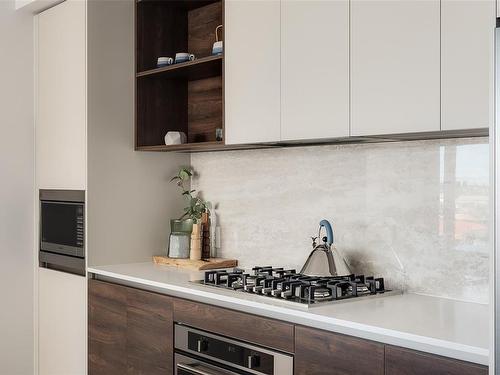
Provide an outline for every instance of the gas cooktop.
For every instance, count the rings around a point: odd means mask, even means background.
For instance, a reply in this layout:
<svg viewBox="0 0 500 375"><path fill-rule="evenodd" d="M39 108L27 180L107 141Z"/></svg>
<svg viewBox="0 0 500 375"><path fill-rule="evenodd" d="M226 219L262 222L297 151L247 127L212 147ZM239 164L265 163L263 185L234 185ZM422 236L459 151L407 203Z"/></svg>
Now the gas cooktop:
<svg viewBox="0 0 500 375"><path fill-rule="evenodd" d="M369 297L401 293L396 291L385 289L384 278L366 277L362 275L353 275L320 277L310 276L298 273L293 269L275 268L271 266L253 267L249 273L242 269L205 271L204 280L195 281L196 283L208 286L255 294L271 298L308 306L318 306L328 302L335 302L363 297Z"/></svg>

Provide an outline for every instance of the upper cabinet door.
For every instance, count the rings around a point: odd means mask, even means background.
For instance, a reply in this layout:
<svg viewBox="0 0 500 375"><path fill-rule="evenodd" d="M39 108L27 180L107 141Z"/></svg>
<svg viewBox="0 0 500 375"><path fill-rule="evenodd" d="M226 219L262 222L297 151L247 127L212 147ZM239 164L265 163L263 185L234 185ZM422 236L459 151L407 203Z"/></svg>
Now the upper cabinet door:
<svg viewBox="0 0 500 375"><path fill-rule="evenodd" d="M68 0L38 15L37 72L37 111L35 135L36 143L36 171L37 187L42 188L77 189L85 189L86 185L86 30L85 1L75 0Z"/></svg>
<svg viewBox="0 0 500 375"><path fill-rule="evenodd" d="M281 5L281 83L282 113L281 140L295 140L345 137L349 134L349 0L282 0Z"/></svg>
<svg viewBox="0 0 500 375"><path fill-rule="evenodd" d="M440 130L440 0L385 0L351 0L350 26L351 34L351 135L357 136L434 131Z"/></svg>
<svg viewBox="0 0 500 375"><path fill-rule="evenodd" d="M226 144L238 144L268 142L275 142L280 140L280 2L276 0L225 0L225 9L225 122Z"/></svg>
<svg viewBox="0 0 500 375"><path fill-rule="evenodd" d="M442 64L441 77L442 91L441 96L442 130L468 129L475 128L487 128L493 123L493 93L495 5L495 0L442 0L441 18L442 22L441 47L441 58Z"/></svg>

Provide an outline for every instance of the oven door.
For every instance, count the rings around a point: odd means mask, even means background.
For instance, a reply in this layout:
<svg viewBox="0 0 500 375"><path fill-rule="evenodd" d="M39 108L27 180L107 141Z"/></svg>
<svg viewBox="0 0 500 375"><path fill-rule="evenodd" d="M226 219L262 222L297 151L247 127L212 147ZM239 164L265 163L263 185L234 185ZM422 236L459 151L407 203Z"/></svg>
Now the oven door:
<svg viewBox="0 0 500 375"><path fill-rule="evenodd" d="M237 370L229 370L207 363L202 360L198 359L194 359L180 354L175 354L175 375L243 375L248 374Z"/></svg>

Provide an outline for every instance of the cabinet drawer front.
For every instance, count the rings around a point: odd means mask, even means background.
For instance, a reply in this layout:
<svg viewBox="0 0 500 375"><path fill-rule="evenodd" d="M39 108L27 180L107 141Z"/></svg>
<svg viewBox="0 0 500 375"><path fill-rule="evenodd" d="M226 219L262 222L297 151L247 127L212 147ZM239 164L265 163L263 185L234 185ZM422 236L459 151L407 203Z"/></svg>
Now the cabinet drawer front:
<svg viewBox="0 0 500 375"><path fill-rule="evenodd" d="M173 352L173 330L172 307L171 298L161 295L140 290L129 288L127 291L127 360L128 374L137 374L160 375L172 374Z"/></svg>
<svg viewBox="0 0 500 375"><path fill-rule="evenodd" d="M368 375L384 375L384 345L379 343L334 333L298 326L295 328L295 375L346 375L350 374L355 375L359 374Z"/></svg>
<svg viewBox="0 0 500 375"><path fill-rule="evenodd" d="M386 346L385 354L386 360L386 375L488 375L488 367L452 359L414 351L407 349L390 346Z"/></svg>
<svg viewBox="0 0 500 375"><path fill-rule="evenodd" d="M89 280L89 375L118 375L131 374L168 375L172 374L173 358L173 326L172 299L166 296L150 292L96 280Z"/></svg>
<svg viewBox="0 0 500 375"><path fill-rule="evenodd" d="M174 321L195 327L204 330L234 338L250 342L255 344L290 352L294 352L294 326L287 323L221 308L184 300L175 300L174 305Z"/></svg>
<svg viewBox="0 0 500 375"><path fill-rule="evenodd" d="M89 280L88 297L89 310L88 315L88 369L90 375L122 375L126 373L127 366L126 359L126 341L127 313L126 309L127 303L127 297L126 288L121 286L111 284L94 280Z"/></svg>

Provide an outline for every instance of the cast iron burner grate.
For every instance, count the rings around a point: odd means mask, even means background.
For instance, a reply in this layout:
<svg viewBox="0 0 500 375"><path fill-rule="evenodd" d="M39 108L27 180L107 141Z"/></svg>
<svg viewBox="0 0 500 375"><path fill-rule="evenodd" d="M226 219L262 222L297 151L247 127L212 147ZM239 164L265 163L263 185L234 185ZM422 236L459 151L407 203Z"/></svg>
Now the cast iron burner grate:
<svg viewBox="0 0 500 375"><path fill-rule="evenodd" d="M309 306L320 305L326 302L333 302L361 297L394 294L399 293L385 288L384 279L371 276L357 275L353 274L342 276L319 277L309 276L298 273L294 269L276 268L269 266L256 266L249 273L242 269L205 271L204 280L196 281L197 283L209 286L255 294L277 299Z"/></svg>

